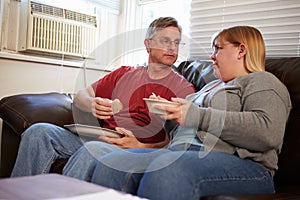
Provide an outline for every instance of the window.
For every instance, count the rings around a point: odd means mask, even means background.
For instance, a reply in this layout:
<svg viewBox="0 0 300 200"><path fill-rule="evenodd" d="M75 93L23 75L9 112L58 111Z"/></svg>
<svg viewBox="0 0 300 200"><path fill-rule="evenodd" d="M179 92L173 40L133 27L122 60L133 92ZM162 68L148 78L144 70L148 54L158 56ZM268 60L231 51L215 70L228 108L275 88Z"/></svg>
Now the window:
<svg viewBox="0 0 300 200"><path fill-rule="evenodd" d="M166 16L171 16L177 19L180 25L182 26L185 35L187 38L189 34L190 14L190 6L191 0L178 0L174 4L174 0L154 1L144 0L140 0L140 2L142 13L142 26L143 28L147 28L152 21L156 18Z"/></svg>
<svg viewBox="0 0 300 200"><path fill-rule="evenodd" d="M155 19L159 17L163 17L170 16L176 18L179 23L182 27L182 42L187 44L182 48L180 48L177 62L181 62L182 60L186 60L188 57L188 45L189 40L190 18L190 6L191 0L176 0L176 3L174 3L174 0L139 0L139 3L141 15L141 26L143 29L147 29L150 23Z"/></svg>
<svg viewBox="0 0 300 200"><path fill-rule="evenodd" d="M211 45L210 43L212 34L226 27L237 25L250 25L259 29L262 33L265 40L267 52L267 57L283 57L300 56L300 2L296 0L250 0L246 1L234 0L227 1L223 0L192 0L191 9L191 34L190 59L209 59Z"/></svg>

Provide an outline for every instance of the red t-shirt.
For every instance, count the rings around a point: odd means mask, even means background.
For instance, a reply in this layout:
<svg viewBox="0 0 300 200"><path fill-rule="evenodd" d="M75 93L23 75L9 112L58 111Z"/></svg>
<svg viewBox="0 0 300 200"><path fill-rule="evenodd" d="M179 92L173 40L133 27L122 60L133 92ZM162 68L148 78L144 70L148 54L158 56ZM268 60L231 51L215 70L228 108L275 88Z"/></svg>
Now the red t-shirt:
<svg viewBox="0 0 300 200"><path fill-rule="evenodd" d="M179 97L184 98L189 94L195 91L191 83L187 82L182 76L174 72L169 74L168 76L157 80L150 79L144 66L137 67L123 66L108 74L101 79L92 84L96 97L108 98L113 100L115 99L119 99L123 105L123 109L118 113L109 119L101 121L102 127L106 128L115 129L115 127L122 127L132 131L140 142L149 143L153 143L163 141L165 137L165 132L163 128L164 122L162 119L149 112L146 104L142 98L148 98L153 92L157 95L169 100L173 97Z"/></svg>

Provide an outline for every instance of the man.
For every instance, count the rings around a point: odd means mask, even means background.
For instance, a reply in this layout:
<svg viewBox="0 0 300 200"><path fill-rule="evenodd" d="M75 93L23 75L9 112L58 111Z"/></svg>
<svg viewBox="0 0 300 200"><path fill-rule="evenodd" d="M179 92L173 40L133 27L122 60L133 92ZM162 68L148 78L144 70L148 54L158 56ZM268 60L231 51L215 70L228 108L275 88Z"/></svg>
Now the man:
<svg viewBox="0 0 300 200"><path fill-rule="evenodd" d="M173 97L179 97L183 98L187 95L194 92L194 87L182 77L172 70L173 63L177 60L179 47L181 43L181 28L175 19L170 17L165 17L154 20L149 26L144 43L149 56L148 61L148 66L135 67L123 66L110 73L90 86L78 92L74 99L74 106L83 111L90 112L98 119L101 126L105 128L114 129L124 136L121 138L112 138L101 136L98 138L104 142L96 141L88 142L83 145L81 138L65 129L51 124L43 123L35 124L30 127L23 133L16 162L11 176L20 176L40 174L49 172L52 163L59 158L70 158L64 170L64 174L86 180L90 180L95 160L107 153L122 148L135 148L139 147L150 148L159 148L164 146L169 142L164 126L164 121L160 118L150 113L149 112L143 98L148 97L153 93L170 100ZM122 103L123 107L118 113L113 113L112 102L116 98ZM88 152L90 156L79 156L84 152ZM95 151L91 151L95 147Z"/></svg>

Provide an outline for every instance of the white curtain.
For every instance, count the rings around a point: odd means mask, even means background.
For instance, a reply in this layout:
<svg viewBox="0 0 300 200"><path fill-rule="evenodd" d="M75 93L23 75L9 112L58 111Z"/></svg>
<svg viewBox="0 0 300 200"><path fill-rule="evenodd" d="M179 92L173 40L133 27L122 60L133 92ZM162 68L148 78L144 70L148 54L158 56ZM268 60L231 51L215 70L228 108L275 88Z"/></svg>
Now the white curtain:
<svg viewBox="0 0 300 200"><path fill-rule="evenodd" d="M191 22L190 55L190 59L209 59L211 44L211 36L216 32L224 28L236 25L250 25L256 27L262 32L267 48L267 57L300 57L300 0L249 0L245 1L239 0L192 0L191 7Z"/></svg>

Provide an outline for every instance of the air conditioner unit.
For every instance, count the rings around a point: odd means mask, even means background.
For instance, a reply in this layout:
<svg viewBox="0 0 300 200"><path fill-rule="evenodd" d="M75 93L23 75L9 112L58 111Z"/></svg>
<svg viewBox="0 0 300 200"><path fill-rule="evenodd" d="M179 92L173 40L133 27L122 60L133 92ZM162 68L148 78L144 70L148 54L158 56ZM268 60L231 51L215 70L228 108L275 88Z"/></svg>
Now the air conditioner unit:
<svg viewBox="0 0 300 200"><path fill-rule="evenodd" d="M96 38L97 25L96 16L81 13L36 2L32 1L29 1L29 10L27 18L27 30L26 47L19 48L19 50L41 52L53 54L62 54L67 56L84 57L94 58L95 54L94 52L97 43Z"/></svg>

